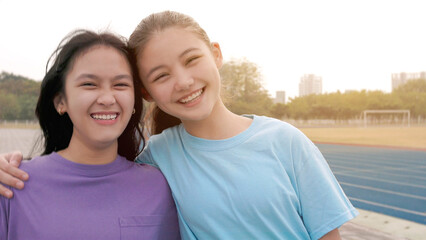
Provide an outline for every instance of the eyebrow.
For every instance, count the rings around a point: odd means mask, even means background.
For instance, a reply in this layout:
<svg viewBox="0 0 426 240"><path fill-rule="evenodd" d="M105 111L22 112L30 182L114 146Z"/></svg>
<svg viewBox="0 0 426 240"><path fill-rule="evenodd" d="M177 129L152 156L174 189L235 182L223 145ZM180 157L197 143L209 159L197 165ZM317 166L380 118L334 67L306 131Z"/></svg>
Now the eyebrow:
<svg viewBox="0 0 426 240"><path fill-rule="evenodd" d="M131 80L133 79L131 75L125 74L120 74L122 75L118 75L113 78L113 80L127 79Z"/></svg>
<svg viewBox="0 0 426 240"><path fill-rule="evenodd" d="M83 79L87 78L95 80L99 80L100 79L97 75L85 73L81 74L76 78L77 81L81 81ZM122 74L114 76L113 81L123 79L127 79L132 80L132 76L131 76L127 74Z"/></svg>
<svg viewBox="0 0 426 240"><path fill-rule="evenodd" d="M186 50L179 55L179 58L183 57L184 55L192 51L199 50L199 48L190 48Z"/></svg>
<svg viewBox="0 0 426 240"><path fill-rule="evenodd" d="M192 51L199 50L199 48L191 47L193 48L189 48L182 52L179 56L179 58L183 57L183 56ZM165 65L159 65L151 69L148 73L146 77L148 79L152 73L161 68L165 67Z"/></svg>

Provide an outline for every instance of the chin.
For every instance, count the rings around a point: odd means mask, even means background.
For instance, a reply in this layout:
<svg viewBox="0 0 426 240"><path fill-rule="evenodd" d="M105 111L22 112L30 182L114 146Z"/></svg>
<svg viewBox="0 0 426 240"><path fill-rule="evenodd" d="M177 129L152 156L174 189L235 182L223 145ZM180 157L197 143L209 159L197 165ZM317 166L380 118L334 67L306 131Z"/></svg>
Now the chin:
<svg viewBox="0 0 426 240"><path fill-rule="evenodd" d="M186 116L179 118L183 121L194 121L192 122L201 121L208 119L211 114L210 111L209 113L201 114L195 114L192 116Z"/></svg>
<svg viewBox="0 0 426 240"><path fill-rule="evenodd" d="M102 144L102 145L106 144L108 145L117 141L120 136L121 135L102 135L98 136L96 140Z"/></svg>

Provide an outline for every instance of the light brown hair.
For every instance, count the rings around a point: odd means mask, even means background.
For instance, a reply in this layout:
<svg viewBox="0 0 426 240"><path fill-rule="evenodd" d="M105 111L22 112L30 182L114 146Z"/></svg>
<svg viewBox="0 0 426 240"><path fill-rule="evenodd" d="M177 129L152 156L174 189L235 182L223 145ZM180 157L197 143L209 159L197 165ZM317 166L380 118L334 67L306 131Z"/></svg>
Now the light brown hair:
<svg viewBox="0 0 426 240"><path fill-rule="evenodd" d="M164 11L162 12L152 14L142 20L138 25L130 36L128 45L133 55L134 60L137 62L139 57L142 53L146 44L147 44L154 34L164 31L166 29L173 27L177 27L182 28L191 32L198 36L210 49L211 43L207 34L193 18L187 15L178 12L170 11ZM147 126L152 134L159 134L165 129L172 127L181 123L180 119L170 115L169 115L156 106L151 108L151 112L147 114L151 121L145 121L150 122L150 126Z"/></svg>

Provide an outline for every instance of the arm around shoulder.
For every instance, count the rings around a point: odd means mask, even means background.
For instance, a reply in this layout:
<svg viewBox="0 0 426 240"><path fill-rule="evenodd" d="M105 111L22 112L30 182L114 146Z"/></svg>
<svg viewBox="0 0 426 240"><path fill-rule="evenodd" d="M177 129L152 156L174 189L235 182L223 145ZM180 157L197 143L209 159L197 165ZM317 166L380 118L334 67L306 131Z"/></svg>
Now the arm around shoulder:
<svg viewBox="0 0 426 240"><path fill-rule="evenodd" d="M17 151L13 152L1 154L0 155L0 195L5 196L3 197L11 198L13 195L12 191L1 184L7 185L21 190L24 186L24 181L28 180L29 177L27 173L23 171L18 168L23 158L22 153Z"/></svg>

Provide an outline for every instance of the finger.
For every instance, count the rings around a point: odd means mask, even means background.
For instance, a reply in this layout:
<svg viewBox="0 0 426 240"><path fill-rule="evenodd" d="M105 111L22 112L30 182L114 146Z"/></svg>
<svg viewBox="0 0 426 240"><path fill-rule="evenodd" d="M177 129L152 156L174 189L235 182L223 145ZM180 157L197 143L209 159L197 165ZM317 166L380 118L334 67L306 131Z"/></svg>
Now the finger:
<svg viewBox="0 0 426 240"><path fill-rule="evenodd" d="M7 198L12 198L13 196L13 192L9 189L5 187L0 184L0 195L1 195Z"/></svg>
<svg viewBox="0 0 426 240"><path fill-rule="evenodd" d="M5 160L9 160L10 164L11 164L16 167L20 167L19 166L23 158L23 154L21 152L17 151L10 153L6 156L9 158Z"/></svg>
<svg viewBox="0 0 426 240"><path fill-rule="evenodd" d="M2 179L0 179L0 183L4 183L5 184L10 185L9 182L3 182L6 181L10 181L10 178L6 176L9 175L12 177L17 178L24 181L28 180L29 177L27 173L23 171L18 168L22 159L22 154L19 152L14 152L12 153L0 155L0 176L2 176ZM12 164L7 161L11 159L16 159L14 160L18 162L18 164ZM19 179L15 179L16 182ZM4 179L6 180L1 180Z"/></svg>
<svg viewBox="0 0 426 240"><path fill-rule="evenodd" d="M28 179L28 174L27 174L21 170L9 164L6 165L2 166L1 165L0 178L0 183L19 189L21 189L25 186L23 182L20 178Z"/></svg>
<svg viewBox="0 0 426 240"><path fill-rule="evenodd" d="M12 176L8 174L1 172L0 173L0 183L18 189L23 189L24 185L24 182L19 179Z"/></svg>

